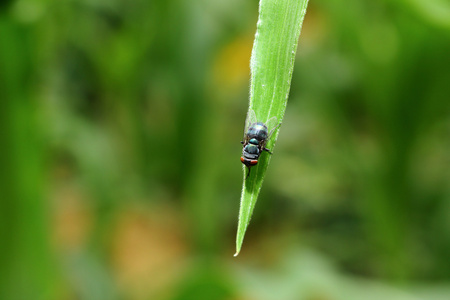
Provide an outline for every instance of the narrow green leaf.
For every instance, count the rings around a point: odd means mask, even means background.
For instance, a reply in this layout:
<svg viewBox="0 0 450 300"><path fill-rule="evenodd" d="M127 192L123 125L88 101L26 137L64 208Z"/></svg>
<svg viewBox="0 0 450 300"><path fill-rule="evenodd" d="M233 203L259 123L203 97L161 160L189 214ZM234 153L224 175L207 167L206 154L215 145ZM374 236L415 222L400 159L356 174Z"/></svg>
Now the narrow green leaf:
<svg viewBox="0 0 450 300"><path fill-rule="evenodd" d="M258 121L266 122L275 115L280 123L285 113L290 87L295 56L302 23L306 12L308 0L260 0L259 15L251 59L251 81L249 109L255 112ZM247 174L246 167L243 165L244 175L244 181L241 196L241 201L236 242L236 256L239 254L246 231L270 160L270 155L263 152L257 165L251 168L250 176L246 179ZM278 126L265 147L272 150L277 139L279 128Z"/></svg>

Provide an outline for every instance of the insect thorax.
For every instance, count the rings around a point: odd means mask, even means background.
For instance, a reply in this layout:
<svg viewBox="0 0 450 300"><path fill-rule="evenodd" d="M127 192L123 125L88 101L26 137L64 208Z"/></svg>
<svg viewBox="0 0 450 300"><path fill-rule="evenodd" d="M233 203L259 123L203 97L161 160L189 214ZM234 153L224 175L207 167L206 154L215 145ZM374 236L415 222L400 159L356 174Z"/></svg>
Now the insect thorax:
<svg viewBox="0 0 450 300"><path fill-rule="evenodd" d="M256 123L252 124L248 130L247 135L249 139L254 138L258 140L259 141L267 139L268 134L268 130L266 125L263 123L261 122Z"/></svg>

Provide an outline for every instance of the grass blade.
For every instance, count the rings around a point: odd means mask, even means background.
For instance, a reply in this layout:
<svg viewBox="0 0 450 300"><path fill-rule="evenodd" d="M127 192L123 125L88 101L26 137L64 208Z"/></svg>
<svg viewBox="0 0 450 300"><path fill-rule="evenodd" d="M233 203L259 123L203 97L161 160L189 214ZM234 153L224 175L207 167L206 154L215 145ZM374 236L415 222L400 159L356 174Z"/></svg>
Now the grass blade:
<svg viewBox="0 0 450 300"><path fill-rule="evenodd" d="M308 0L260 0L259 15L251 59L251 80L249 110L253 109L259 121L265 122L275 115L280 123L285 113L292 75L295 55L302 24L306 11ZM249 177L245 180L247 167L243 166L244 174L244 181L241 196L241 201L236 242L236 256L239 254L246 231L270 160L270 155L263 153L257 165L253 167ZM267 148L272 149L278 136L279 127L268 141Z"/></svg>

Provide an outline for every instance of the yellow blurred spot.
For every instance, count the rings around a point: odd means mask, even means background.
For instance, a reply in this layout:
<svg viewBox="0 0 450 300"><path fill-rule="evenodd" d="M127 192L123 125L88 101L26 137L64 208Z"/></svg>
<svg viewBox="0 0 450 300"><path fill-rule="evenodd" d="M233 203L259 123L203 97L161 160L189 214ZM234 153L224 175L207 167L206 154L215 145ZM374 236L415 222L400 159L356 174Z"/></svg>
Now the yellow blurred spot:
<svg viewBox="0 0 450 300"><path fill-rule="evenodd" d="M121 214L118 221L113 243L112 254L112 263L115 275L118 281L120 289L132 299L151 299L170 290L175 281L183 274L180 269L184 265L186 246L179 228L183 228L175 214L170 208L157 208L149 212L145 212L141 209L131 208Z"/></svg>
<svg viewBox="0 0 450 300"><path fill-rule="evenodd" d="M306 13L302 27L301 35L299 39L299 46L297 51L299 55L306 54L313 52L324 43L330 34L329 29L329 25L327 21L327 17L319 10L314 8L314 6L310 6L307 13Z"/></svg>
<svg viewBox="0 0 450 300"><path fill-rule="evenodd" d="M53 218L53 243L57 249L63 252L69 252L76 251L85 246L89 232L92 226L92 215L90 209L86 204L86 195L84 195L80 189L73 186L64 186L56 190L53 196L55 204Z"/></svg>
<svg viewBox="0 0 450 300"><path fill-rule="evenodd" d="M253 35L247 35L245 36L238 37L222 48L219 52L213 66L213 84L224 90L235 90L240 88L244 85L248 85L250 78L250 61L253 39Z"/></svg>

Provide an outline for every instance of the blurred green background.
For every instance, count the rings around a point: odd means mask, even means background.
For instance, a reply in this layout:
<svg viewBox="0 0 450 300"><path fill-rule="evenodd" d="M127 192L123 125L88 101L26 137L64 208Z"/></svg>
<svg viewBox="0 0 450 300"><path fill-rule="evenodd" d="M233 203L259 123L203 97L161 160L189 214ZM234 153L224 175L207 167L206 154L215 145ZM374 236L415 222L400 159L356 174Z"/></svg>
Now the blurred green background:
<svg viewBox="0 0 450 300"><path fill-rule="evenodd" d="M450 299L450 3L443 0L347 0L311 0L301 35L288 106L273 157L240 256L233 258L242 175L240 143L248 101L249 61L257 21L258 1L227 0L133 0L13 0L0 2L0 299L78 299L247 300Z"/></svg>

